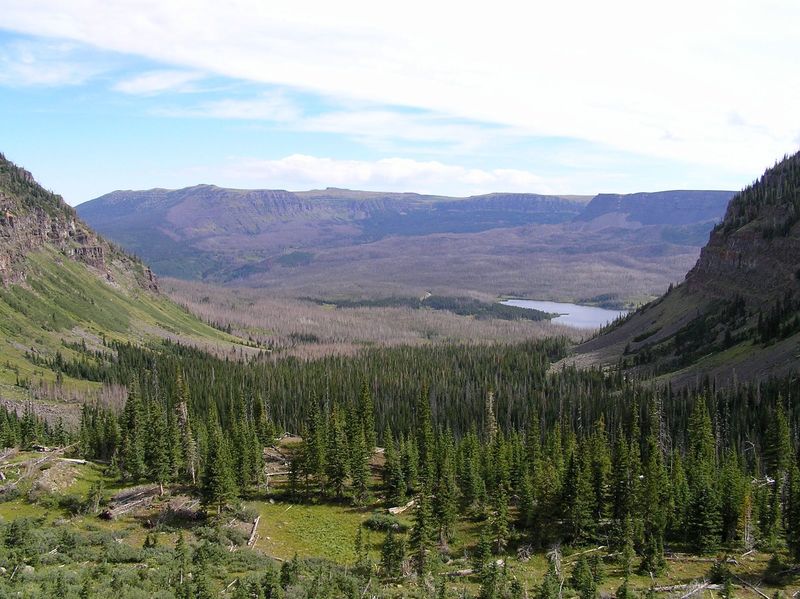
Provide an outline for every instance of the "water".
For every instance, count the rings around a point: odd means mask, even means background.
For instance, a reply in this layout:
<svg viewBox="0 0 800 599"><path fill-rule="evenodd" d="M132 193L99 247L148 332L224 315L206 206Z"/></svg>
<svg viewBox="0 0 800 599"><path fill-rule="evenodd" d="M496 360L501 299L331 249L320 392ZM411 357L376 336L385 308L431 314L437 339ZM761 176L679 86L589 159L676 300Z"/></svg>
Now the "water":
<svg viewBox="0 0 800 599"><path fill-rule="evenodd" d="M551 322L578 328L599 328L612 321L621 315L628 314L623 310L611 310L602 308L566 303L520 299L513 299L500 302L507 305L538 310L550 313L556 313L560 315L552 319Z"/></svg>

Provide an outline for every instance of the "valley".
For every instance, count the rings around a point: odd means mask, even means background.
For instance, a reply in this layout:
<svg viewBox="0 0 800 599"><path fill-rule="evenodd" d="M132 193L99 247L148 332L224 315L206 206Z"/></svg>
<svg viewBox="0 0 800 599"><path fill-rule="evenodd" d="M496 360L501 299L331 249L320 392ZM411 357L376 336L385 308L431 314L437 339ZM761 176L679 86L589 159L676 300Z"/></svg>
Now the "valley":
<svg viewBox="0 0 800 599"><path fill-rule="evenodd" d="M324 299L377 299L398 296L421 296L427 292L444 296L530 297L628 308L658 296L692 266L712 227L721 218L732 191L676 191L624 196L609 194L588 197L503 194L456 198L329 189L307 192L226 189L205 185L181 190L117 191L78 206L79 214L100 232L148 261L158 274L231 286L264 289L275 295Z"/></svg>
<svg viewBox="0 0 800 599"><path fill-rule="evenodd" d="M798 425L796 256L798 155L784 161L732 200L720 222L709 216L716 203L667 224L658 209L639 210L648 197L596 196L567 221L492 223L484 231L441 231L466 226L457 218L432 232L423 219L405 236L385 222L386 236L319 241L312 251L274 246L284 259L230 276L212 269L202 276L156 278L140 260L96 234L28 174L5 161L4 284L0 293L3 337L0 480L0 590L46 596L271 597L475 597L497 599L690 595L705 590L738 597L760 597L800 590L800 483L792 432ZM565 311L605 319L655 294L670 257L676 270L697 248L663 240L682 226L711 230L709 242L683 282L598 330L559 323ZM571 303L498 301L499 289L538 290L549 280L551 296ZM689 201L705 206L697 192L658 195L658 202ZM169 257L191 274L192 245ZM385 249L402 250L425 266L415 271ZM476 239L494 252L481 271ZM350 256L339 265L322 260L325 251ZM549 199L545 207L575 206L576 199ZM286 200L282 218L297 218L298 206ZM496 268L516 246L521 258ZM546 256L543 238L561 242ZM795 190L775 201L772 188ZM202 243L224 244L217 231ZM439 273L447 284L424 286ZM530 246L543 244L531 261Z"/></svg>

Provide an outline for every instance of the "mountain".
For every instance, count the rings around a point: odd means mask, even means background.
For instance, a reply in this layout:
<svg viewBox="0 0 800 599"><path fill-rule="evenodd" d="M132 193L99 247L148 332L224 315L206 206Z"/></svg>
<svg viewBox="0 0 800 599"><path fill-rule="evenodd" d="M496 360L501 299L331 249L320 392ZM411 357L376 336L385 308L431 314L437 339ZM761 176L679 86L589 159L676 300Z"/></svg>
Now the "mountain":
<svg viewBox="0 0 800 599"><path fill-rule="evenodd" d="M550 292L549 299L580 300L611 296L614 304L652 297L689 267L715 222L719 220L733 192L677 191L663 193L586 197L499 193L464 198L332 189L298 192L275 190L238 190L203 185L177 190L117 191L78 206L80 215L99 231L148 261L159 274L229 284L242 284L319 297L393 294L416 295L435 288L445 295L463 291L540 297Z"/></svg>
<svg viewBox="0 0 800 599"><path fill-rule="evenodd" d="M102 391L99 385L41 366L55 360L74 357L94 363L93 351L108 352L105 341L145 342L149 339L168 338L203 345L229 346L233 338L203 323L159 293L157 279L145 264L104 239L87 226L59 196L42 188L27 171L13 164L0 154L0 400L7 403L37 397L40 409L47 409L50 401L70 397L74 399Z"/></svg>
<svg viewBox="0 0 800 599"><path fill-rule="evenodd" d="M644 306L605 333L578 347L580 360L604 363L620 362L633 373L662 375L678 384L689 384L700 375L707 375L722 385L738 380L759 379L796 370L800 355L800 158L798 153L779 162L754 183L732 198L722 221L715 226L695 265L680 284L658 299Z"/></svg>
<svg viewBox="0 0 800 599"><path fill-rule="evenodd" d="M219 279L238 275L235 268L280 256L292 248L313 249L348 246L377 241L391 235L414 236L442 233L462 233L535 223L564 222L579 213L581 203L566 199L528 194L497 194L460 199L405 193L383 193L330 189L296 193L280 190L248 190L226 189L210 185L201 185L178 190L117 191L80 205L78 211L93 227L149 261L160 274L184 277Z"/></svg>

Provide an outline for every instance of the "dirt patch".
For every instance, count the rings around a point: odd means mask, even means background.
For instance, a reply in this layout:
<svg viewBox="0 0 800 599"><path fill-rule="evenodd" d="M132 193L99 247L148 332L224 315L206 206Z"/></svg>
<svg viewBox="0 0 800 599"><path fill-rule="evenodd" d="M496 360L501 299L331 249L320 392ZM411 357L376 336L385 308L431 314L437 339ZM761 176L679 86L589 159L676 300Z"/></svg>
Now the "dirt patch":
<svg viewBox="0 0 800 599"><path fill-rule="evenodd" d="M77 478L76 465L73 463L57 460L52 462L48 462L40 466L40 473L36 479L33 486L34 491L53 494L62 492L74 484Z"/></svg>

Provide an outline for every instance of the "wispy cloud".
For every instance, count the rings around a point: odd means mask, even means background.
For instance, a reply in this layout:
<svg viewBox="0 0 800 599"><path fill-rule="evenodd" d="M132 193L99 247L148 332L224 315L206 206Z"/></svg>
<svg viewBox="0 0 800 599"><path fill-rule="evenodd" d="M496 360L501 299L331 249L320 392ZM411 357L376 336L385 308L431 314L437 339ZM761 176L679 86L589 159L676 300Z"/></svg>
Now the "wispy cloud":
<svg viewBox="0 0 800 599"><path fill-rule="evenodd" d="M4 6L3 27L32 34L77 40L99 48L141 56L157 62L243 80L308 91L343 100L354 99L375 104L412 107L452 118L497 124L539 136L569 137L652 157L734 167L750 173L795 146L795 134L800 128L800 79L792 76L800 47L797 31L800 4L778 0L767 9L747 0L676 1L655 15L634 0L605 3L518 3L500 10L472 10L462 5L410 0L399 13L354 0L306 3L279 11L258 1L237 0L236 8L211 0L161 2L142 0L64 2L60 0L28 0ZM241 115L242 104L218 107L217 114ZM752 127L737 126L726 117L736 113ZM454 13L458 15L458 27L452 27ZM263 109L252 105L251 115Z"/></svg>
<svg viewBox="0 0 800 599"><path fill-rule="evenodd" d="M203 78L203 74L198 72L177 70L155 70L139 74L130 78L119 81L112 89L127 94L148 96L160 94L166 92L184 92L197 90L191 84Z"/></svg>
<svg viewBox="0 0 800 599"><path fill-rule="evenodd" d="M198 170L207 176L210 172L225 180L246 181L250 184L269 188L306 189L312 187L334 186L373 190L400 191L413 191L426 193L471 194L493 191L536 191L542 193L551 193L553 181L549 181L532 172L512 169L477 169L434 161L420 161L402 158L389 158L372 161L346 160L297 154L274 160L262 160L246 158L232 159L222 167Z"/></svg>
<svg viewBox="0 0 800 599"><path fill-rule="evenodd" d="M89 59L83 55L83 46L69 42L48 42L21 40L15 40L0 46L0 84L14 87L37 86L63 86L78 85L105 71L107 67L95 58Z"/></svg>
<svg viewBox="0 0 800 599"><path fill-rule="evenodd" d="M285 95L281 93L263 94L255 98L243 99L225 99L209 101L188 107L159 108L154 110L155 114L162 116L188 118L204 118L282 122L286 123L296 121L301 115L300 108Z"/></svg>

